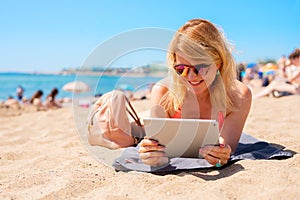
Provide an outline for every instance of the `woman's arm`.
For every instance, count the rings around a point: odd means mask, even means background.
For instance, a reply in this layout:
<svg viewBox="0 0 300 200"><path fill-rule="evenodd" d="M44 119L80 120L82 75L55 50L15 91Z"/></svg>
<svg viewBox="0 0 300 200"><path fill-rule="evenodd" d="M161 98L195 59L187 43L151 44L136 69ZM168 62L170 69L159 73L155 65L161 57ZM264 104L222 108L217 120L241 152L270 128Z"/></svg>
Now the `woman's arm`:
<svg viewBox="0 0 300 200"><path fill-rule="evenodd" d="M219 145L217 146L208 145L203 147L199 149L199 154L206 159L209 163L213 165L220 166L226 164L229 158L231 153L234 152L238 144L244 125L250 109L252 100L252 96L251 92L247 86L240 82L237 82L238 86L241 92L241 97L240 101L241 105L237 111L231 112L225 117L223 128L222 128L219 140Z"/></svg>
<svg viewBox="0 0 300 200"><path fill-rule="evenodd" d="M169 158L166 156L165 151L165 147L159 144L159 142L145 138L140 142L139 155L143 163L153 166L161 166L166 164L169 162ZM151 117L167 117L168 115L164 108L160 106L160 102L161 100L168 91L167 85L163 83L167 80L163 79L163 80L155 84L152 89L151 96L151 104L150 113Z"/></svg>
<svg viewBox="0 0 300 200"><path fill-rule="evenodd" d="M165 117L169 117L168 113L165 110L161 105L160 107L160 103L162 99L168 91L168 88L166 84L164 83L168 80L164 79L154 85L151 92L151 104L150 113L151 117L158 117L162 118Z"/></svg>
<svg viewBox="0 0 300 200"><path fill-rule="evenodd" d="M292 83L297 79L300 77L300 69L299 72L295 75L291 77L288 81Z"/></svg>
<svg viewBox="0 0 300 200"><path fill-rule="evenodd" d="M229 144L233 152L235 151L239 141L242 132L248 115L250 110L252 99L252 95L250 89L244 84L240 82L237 82L239 89L240 87L241 95L241 100L240 98L241 103L239 108L237 111L233 111L228 114L225 118L224 124L222 129L221 131L221 135L224 139L226 144Z"/></svg>

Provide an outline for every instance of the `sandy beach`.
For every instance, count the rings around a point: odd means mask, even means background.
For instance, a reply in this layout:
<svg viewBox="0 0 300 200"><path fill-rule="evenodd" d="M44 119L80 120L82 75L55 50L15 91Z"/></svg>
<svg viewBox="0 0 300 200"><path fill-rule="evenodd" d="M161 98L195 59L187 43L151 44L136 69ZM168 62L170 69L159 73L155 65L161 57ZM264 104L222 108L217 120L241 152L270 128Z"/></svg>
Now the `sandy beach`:
<svg viewBox="0 0 300 200"><path fill-rule="evenodd" d="M79 107L73 110L71 106L61 109L46 111L36 111L31 109L23 110L16 110L4 108L0 109L0 193L0 199L108 199L112 200L123 199L241 199L300 199L300 157L298 153L291 158L282 160L242 160L220 170L209 169L159 175L137 172L117 172L112 168L98 162L88 151L78 132L84 125L84 121L79 125L74 123L86 115L88 109ZM254 100L244 131L249 134L261 140L282 145L288 149L296 152L300 152L300 96L289 96L280 98L274 98L268 97ZM148 100L133 102L134 106L141 112L147 109L149 104Z"/></svg>

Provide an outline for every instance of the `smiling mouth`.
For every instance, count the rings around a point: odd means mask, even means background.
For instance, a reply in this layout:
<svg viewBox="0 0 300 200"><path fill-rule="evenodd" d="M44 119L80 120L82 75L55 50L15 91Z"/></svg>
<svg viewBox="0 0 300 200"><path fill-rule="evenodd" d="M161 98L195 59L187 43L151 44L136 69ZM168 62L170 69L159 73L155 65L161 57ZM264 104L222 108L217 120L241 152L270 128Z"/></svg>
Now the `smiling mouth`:
<svg viewBox="0 0 300 200"><path fill-rule="evenodd" d="M199 81L196 81L198 82L192 81L187 81L193 86L197 86L201 84L201 83L205 81L203 80Z"/></svg>

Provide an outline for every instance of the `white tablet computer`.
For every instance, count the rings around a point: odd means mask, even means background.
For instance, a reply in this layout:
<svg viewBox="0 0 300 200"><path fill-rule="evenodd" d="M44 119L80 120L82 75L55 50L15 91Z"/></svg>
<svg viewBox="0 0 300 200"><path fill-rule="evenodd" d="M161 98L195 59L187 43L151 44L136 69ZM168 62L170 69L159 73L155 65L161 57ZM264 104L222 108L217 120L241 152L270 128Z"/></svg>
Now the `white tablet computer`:
<svg viewBox="0 0 300 200"><path fill-rule="evenodd" d="M217 144L219 139L218 122L215 120L186 119L160 118L144 118L143 121L144 121L145 133L148 138L156 140L161 144L166 147L166 155L169 157L182 157L199 158L199 148L208 144L213 145Z"/></svg>

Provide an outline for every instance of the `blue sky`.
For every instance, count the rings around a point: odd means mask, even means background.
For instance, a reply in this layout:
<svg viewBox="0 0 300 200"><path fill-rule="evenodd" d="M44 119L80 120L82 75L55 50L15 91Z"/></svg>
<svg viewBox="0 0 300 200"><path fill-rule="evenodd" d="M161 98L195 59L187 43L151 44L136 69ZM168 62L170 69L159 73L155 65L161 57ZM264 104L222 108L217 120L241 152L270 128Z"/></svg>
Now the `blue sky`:
<svg viewBox="0 0 300 200"><path fill-rule="evenodd" d="M112 1L106 0L102 1L56 0L47 1L33 0L2 0L0 8L0 71L30 71L53 72L66 68L80 66L96 47L108 39L123 32L138 28L155 27L176 30L189 19L196 18L205 18L222 27L227 37L235 46L236 50L234 54L237 61L254 62L260 59L277 59L283 54L289 55L295 47L300 47L300 28L299 24L300 14L300 0L249 0L245 1L235 0L224 0L206 1L202 0L188 1L157 1L129 0L125 1L117 0ZM146 62L164 60L162 56L153 54L153 58L145 58ZM143 59L140 55L139 59Z"/></svg>

